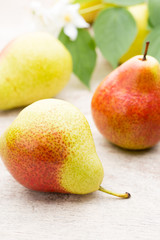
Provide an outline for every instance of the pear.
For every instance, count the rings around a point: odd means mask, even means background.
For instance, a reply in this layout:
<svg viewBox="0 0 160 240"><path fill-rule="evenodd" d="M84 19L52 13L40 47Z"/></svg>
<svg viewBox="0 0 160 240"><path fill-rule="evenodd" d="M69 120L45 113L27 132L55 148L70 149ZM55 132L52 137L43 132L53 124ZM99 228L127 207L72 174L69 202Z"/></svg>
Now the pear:
<svg viewBox="0 0 160 240"><path fill-rule="evenodd" d="M0 110L4 110L8 109L27 105L37 100L55 96L61 90L62 90L69 80L72 70L72 59L70 54L66 48L62 44L59 40L55 39L52 35L44 32L35 32L26 34L17 38L8 44L3 50L0 55Z"/></svg>
<svg viewBox="0 0 160 240"><path fill-rule="evenodd" d="M106 3L101 0L92 0L88 1L83 1L80 3L80 7L79 12L85 20L87 22L91 24L94 22L99 12L103 9L109 8L110 7L114 7L115 5L111 3Z"/></svg>
<svg viewBox="0 0 160 240"><path fill-rule="evenodd" d="M103 168L101 162L98 157L96 152L94 143L89 125L83 114L75 107L69 103L62 100L50 99L43 100L40 100L30 105L21 111L21 112L8 129L0 138L0 154L4 163L14 178L25 187L34 190L46 192L54 192L78 194L86 194L98 190L109 193L116 196L127 198L131 195L127 193L123 194L116 194L106 190L100 186L103 178Z"/></svg>
<svg viewBox="0 0 160 240"><path fill-rule="evenodd" d="M93 118L98 129L109 141L123 148L136 150L149 148L155 145L160 139L160 66L158 61L154 58L150 56L146 57L149 44L149 42L147 42L144 56L139 55L132 58L120 66L112 72L100 83L93 96L91 105Z"/></svg>
<svg viewBox="0 0 160 240"><path fill-rule="evenodd" d="M97 15L102 8L102 0L92 0L88 2L82 2L80 5L80 9L79 11L82 16L85 20L85 21L89 23L93 23Z"/></svg>
<svg viewBox="0 0 160 240"><path fill-rule="evenodd" d="M143 4L139 4L132 6L128 7L128 11L131 13L135 20L136 21L137 29L138 30L137 35L130 47L128 51L121 57L120 62L121 63L123 63L132 57L136 55L138 55L142 53L143 43L149 32L148 23L148 18L149 14L148 9L148 4L146 3L141 3Z"/></svg>

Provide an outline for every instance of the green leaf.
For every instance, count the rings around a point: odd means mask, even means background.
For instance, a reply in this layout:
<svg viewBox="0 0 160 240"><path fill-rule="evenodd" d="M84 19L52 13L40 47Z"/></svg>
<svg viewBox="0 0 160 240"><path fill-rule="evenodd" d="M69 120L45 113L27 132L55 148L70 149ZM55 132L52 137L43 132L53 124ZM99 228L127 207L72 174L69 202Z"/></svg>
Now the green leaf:
<svg viewBox="0 0 160 240"><path fill-rule="evenodd" d="M150 55L154 57L160 62L160 26L157 27L150 32L146 39L144 43L144 49L145 47L145 43L146 41L150 41L150 43L148 51L148 55Z"/></svg>
<svg viewBox="0 0 160 240"><path fill-rule="evenodd" d="M159 18L160 14L160 0L150 0L148 1L149 15L149 21L151 25L151 26L156 27L158 25L160 25L160 16Z"/></svg>
<svg viewBox="0 0 160 240"><path fill-rule="evenodd" d="M103 0L103 2L115 4L119 6L127 6L134 5L146 2L148 0Z"/></svg>
<svg viewBox="0 0 160 240"><path fill-rule="evenodd" d="M111 63L113 67L117 67L120 57L124 55L127 51L134 40L136 36L137 32L136 22L135 21L132 15L124 8L109 8L104 10L103 10L98 16L94 24L94 28L95 38L97 45L105 58Z"/></svg>
<svg viewBox="0 0 160 240"><path fill-rule="evenodd" d="M88 87L89 87L89 83L96 63L96 61L95 42L94 41L90 35L87 30L83 29L79 29L78 32L78 36L76 40L75 41L71 41L64 33L62 30L59 36L59 39L66 47L70 52L72 56L73 62L73 71L84 84Z"/></svg>

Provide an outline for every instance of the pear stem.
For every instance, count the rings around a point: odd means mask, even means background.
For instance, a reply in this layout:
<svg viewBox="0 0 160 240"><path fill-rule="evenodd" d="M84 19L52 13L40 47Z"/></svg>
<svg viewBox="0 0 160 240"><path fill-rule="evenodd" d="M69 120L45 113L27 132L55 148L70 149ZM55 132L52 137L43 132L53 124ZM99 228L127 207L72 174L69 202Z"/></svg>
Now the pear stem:
<svg viewBox="0 0 160 240"><path fill-rule="evenodd" d="M146 59L146 57L148 50L150 42L148 42L150 41L146 42L145 52L144 53L142 61L145 61Z"/></svg>
<svg viewBox="0 0 160 240"><path fill-rule="evenodd" d="M108 194L123 198L130 198L131 197L130 193L127 192L123 194L118 194L105 189L104 188L100 186L98 190Z"/></svg>

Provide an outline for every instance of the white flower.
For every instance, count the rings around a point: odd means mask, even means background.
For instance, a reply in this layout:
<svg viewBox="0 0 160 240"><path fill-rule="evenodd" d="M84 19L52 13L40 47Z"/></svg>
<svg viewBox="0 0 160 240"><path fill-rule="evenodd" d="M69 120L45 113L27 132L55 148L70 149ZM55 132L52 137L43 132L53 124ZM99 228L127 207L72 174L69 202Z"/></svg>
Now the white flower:
<svg viewBox="0 0 160 240"><path fill-rule="evenodd" d="M59 34L62 28L64 28L64 32L70 39L74 41L77 37L78 32L76 28L87 28L90 26L89 25L79 13L80 4L72 4L67 1L69 0L59 0L59 1L49 8L45 8L38 2L33 2L31 6L31 7L36 19L36 27L40 30L42 30L50 32L55 36L57 37Z"/></svg>
<svg viewBox="0 0 160 240"><path fill-rule="evenodd" d="M46 12L46 8L45 10L40 2L32 2L31 5L32 12L34 16L34 24L36 29L44 31L47 30L47 25Z"/></svg>

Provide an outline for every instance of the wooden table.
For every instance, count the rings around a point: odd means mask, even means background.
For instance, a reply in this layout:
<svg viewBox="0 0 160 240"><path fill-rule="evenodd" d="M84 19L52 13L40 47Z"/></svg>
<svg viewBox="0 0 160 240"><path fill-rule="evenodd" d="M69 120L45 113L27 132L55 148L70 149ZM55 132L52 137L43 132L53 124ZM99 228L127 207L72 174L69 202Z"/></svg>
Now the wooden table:
<svg viewBox="0 0 160 240"><path fill-rule="evenodd" d="M109 189L119 192L129 191L133 196L128 200L120 199L98 192L82 196L77 195L49 194L36 192L26 189L15 181L0 160L0 239L5 240L48 240L52 239L57 240L128 240L155 240L160 239L160 144L150 150L144 151L126 151L112 145L105 140L100 134L96 128L92 119L91 114L90 104L93 92L98 84L111 69L103 58L99 56L96 69L93 75L91 86L91 91L88 91L76 77L72 76L71 80L67 86L57 97L69 101L79 108L84 114L88 120L91 127L98 155L103 163L105 174L103 186ZM0 46L1 48L10 40L19 34L29 30L28 23L30 19L28 5L30 0L24 0L4 1L0 0L0 27L1 31ZM0 112L0 134L8 127L22 109L17 109L5 112Z"/></svg>

